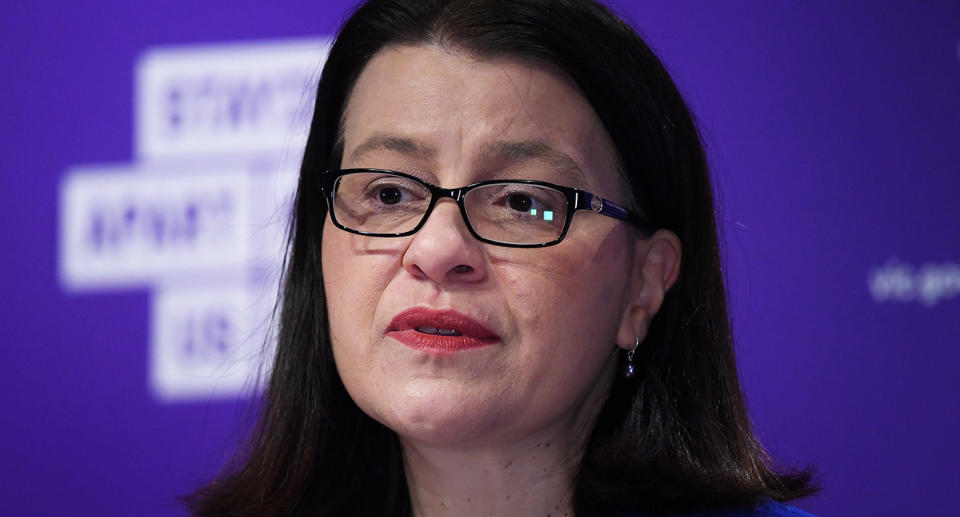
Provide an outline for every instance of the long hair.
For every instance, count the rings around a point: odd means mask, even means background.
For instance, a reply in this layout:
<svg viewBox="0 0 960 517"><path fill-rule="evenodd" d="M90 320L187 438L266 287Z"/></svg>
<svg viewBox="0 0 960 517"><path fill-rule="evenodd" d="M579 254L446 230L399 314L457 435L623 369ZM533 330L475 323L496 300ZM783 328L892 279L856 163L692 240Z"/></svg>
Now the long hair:
<svg viewBox="0 0 960 517"><path fill-rule="evenodd" d="M508 57L548 64L565 74L578 86L611 137L635 203L654 227L673 230L684 245L679 281L669 290L634 360L639 367L638 380L616 379L587 445L573 491L577 512L602 514L624 509L658 513L752 505L766 498L782 501L813 493L809 471L778 473L752 432L739 385L728 318L709 172L696 123L662 64L632 28L593 0L372 0L360 6L346 22L330 52L320 80L289 231L277 349L269 384L261 402L260 419L247 449L215 479L185 499L196 515L410 515L411 509L397 435L361 412L348 396L336 370L329 340L321 263L321 235L327 209L317 185L318 171L339 167L343 152L341 137L343 111L355 81L371 58L385 46L433 44L482 58Z"/></svg>

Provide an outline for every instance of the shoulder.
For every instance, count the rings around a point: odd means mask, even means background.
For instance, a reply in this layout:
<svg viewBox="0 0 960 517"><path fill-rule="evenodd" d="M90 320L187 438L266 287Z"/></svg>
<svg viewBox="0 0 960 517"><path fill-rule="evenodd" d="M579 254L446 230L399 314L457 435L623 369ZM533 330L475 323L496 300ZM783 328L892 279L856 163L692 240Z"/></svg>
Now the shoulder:
<svg viewBox="0 0 960 517"><path fill-rule="evenodd" d="M815 517L807 512L791 506L771 500L767 500L753 508L740 510L721 512L713 514L707 514L711 517Z"/></svg>
<svg viewBox="0 0 960 517"><path fill-rule="evenodd" d="M815 517L814 515L789 505L770 500L766 500L754 507L750 508L742 508L730 510L690 513L673 516L676 517ZM647 517L643 514L637 513L621 513L617 513L617 517Z"/></svg>

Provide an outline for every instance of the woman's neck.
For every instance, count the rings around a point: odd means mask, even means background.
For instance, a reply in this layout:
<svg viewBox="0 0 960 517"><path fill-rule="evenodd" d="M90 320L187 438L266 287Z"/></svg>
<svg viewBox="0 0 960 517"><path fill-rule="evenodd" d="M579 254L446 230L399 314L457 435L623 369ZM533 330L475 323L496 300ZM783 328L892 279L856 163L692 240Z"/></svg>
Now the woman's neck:
<svg viewBox="0 0 960 517"><path fill-rule="evenodd" d="M481 448L470 450L452 450L404 443L404 461L414 515L418 517L458 516L572 516L572 484L582 453L582 445L576 454L571 454L571 444L542 439L512 445L508 448Z"/></svg>
<svg viewBox="0 0 960 517"><path fill-rule="evenodd" d="M484 433L480 442L446 444L418 441L409 437L400 436L405 471L414 517L531 516L569 517L574 515L573 505L574 483L590 435L609 393L611 381L598 380L590 391L549 424L533 432L501 426L495 429L502 432ZM599 377L612 380L616 363L614 355Z"/></svg>

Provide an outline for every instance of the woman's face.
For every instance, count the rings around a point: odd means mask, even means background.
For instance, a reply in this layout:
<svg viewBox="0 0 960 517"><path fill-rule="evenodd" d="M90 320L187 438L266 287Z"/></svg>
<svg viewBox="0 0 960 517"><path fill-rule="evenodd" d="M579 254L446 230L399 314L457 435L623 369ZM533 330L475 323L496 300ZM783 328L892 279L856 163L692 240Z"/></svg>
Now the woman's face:
<svg viewBox="0 0 960 517"><path fill-rule="evenodd" d="M328 217L323 235L322 259L333 351L340 376L357 406L408 441L444 445L492 445L542 437L569 437L591 426L614 374L618 340L632 346L633 323L627 314L641 282L634 263L640 246L628 224L589 212L577 213L563 242L541 249L508 248L481 243L471 236L453 199L440 200L420 232L405 238L369 238L337 229ZM626 190L617 173L609 139L590 106L567 79L548 68L510 59L481 60L429 46L403 46L384 49L369 62L352 91L345 116L343 168L383 168L409 173L439 186L453 188L488 179L535 179L583 189L627 205Z"/></svg>

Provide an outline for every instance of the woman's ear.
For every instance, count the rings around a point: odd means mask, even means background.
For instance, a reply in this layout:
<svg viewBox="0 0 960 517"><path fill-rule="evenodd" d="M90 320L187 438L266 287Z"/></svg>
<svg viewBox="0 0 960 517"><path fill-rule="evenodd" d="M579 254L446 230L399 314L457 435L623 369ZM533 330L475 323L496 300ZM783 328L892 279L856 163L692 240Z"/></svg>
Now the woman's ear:
<svg viewBox="0 0 960 517"><path fill-rule="evenodd" d="M635 261L629 298L630 302L624 312L617 338L617 345L621 348L627 350L634 348L637 337L642 341L645 337L651 320L661 306L666 292L677 280L681 264L682 244L677 235L668 230L659 230L647 239L637 239L635 246Z"/></svg>

